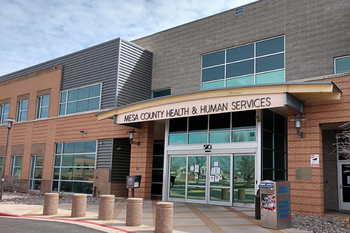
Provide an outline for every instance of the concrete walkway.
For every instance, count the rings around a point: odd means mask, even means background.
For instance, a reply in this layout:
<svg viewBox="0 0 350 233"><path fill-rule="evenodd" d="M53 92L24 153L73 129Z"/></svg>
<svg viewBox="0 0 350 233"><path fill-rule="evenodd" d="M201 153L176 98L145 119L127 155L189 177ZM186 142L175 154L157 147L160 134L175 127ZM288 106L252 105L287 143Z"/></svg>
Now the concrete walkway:
<svg viewBox="0 0 350 233"><path fill-rule="evenodd" d="M273 230L260 227L260 221L254 219L255 213L253 209L236 207L227 207L206 205L182 203L174 203L174 217L173 221L174 229L174 233L196 232L205 233L218 233L225 232L229 233L244 232L252 232L256 233L271 232L286 232L290 233L299 232L307 232L294 229L289 229L281 231ZM87 213L86 217L80 218L71 218L71 204L65 204L59 205L58 214L51 216L42 216L43 207L35 205L0 205L0 216L5 216L14 217L19 216L25 218L34 218L39 220L54 221L60 221L80 225L102 231L107 232L141 232L145 233L154 231L155 214L156 201L144 201L143 208L143 225L139 227L125 227L126 209L126 202L121 202L115 206L115 212L113 220L106 221L98 220L98 205L91 205L87 207Z"/></svg>

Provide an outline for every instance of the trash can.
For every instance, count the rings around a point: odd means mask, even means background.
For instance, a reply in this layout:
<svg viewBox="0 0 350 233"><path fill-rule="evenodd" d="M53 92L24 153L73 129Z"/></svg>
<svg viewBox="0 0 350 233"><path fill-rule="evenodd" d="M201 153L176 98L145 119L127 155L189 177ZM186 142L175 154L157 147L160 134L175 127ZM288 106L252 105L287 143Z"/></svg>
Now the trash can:
<svg viewBox="0 0 350 233"><path fill-rule="evenodd" d="M290 182L286 181L274 181L266 180L261 182L259 186L260 190L261 214L261 226L277 230L291 228L291 215L290 192Z"/></svg>
<svg viewBox="0 0 350 233"><path fill-rule="evenodd" d="M260 189L258 189L257 194L255 196L255 218L256 220L260 220L261 218L261 213L260 198Z"/></svg>

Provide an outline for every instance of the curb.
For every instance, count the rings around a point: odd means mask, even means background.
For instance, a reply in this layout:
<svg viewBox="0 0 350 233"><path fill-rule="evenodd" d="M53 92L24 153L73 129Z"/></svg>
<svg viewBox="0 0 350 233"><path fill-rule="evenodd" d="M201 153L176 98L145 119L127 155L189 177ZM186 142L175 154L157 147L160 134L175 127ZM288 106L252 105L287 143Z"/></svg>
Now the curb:
<svg viewBox="0 0 350 233"><path fill-rule="evenodd" d="M134 233L134 232L111 226L109 226L93 222L84 220L78 220L61 218L57 218L41 217L36 217L24 216L6 213L4 212L0 212L0 217L8 217L21 218L34 219L49 220L61 222L66 222L90 224L93 225L103 227L122 232L129 233Z"/></svg>

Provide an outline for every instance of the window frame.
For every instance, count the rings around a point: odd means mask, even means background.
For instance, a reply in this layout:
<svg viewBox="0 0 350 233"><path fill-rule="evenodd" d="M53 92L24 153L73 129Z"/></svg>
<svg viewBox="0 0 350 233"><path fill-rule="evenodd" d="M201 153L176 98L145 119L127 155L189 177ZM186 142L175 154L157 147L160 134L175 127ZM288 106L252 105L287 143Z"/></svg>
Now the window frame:
<svg viewBox="0 0 350 233"><path fill-rule="evenodd" d="M21 176L23 161L23 155L12 155L11 160L11 168L10 173L13 178L15 176L14 173L15 168L20 168L20 175L18 177L20 180ZM16 162L17 158L18 158L20 157L22 158L22 162L21 166L16 166Z"/></svg>
<svg viewBox="0 0 350 233"><path fill-rule="evenodd" d="M32 190L41 190L39 189L34 189L34 182L36 181L40 181L40 185L41 187L42 175L40 179L36 178L35 177L35 172L37 168L42 169L43 172L43 165L39 166L35 165L37 164L37 158L39 157L43 157L44 160L44 155L32 155L31 158L30 174L29 179L29 189Z"/></svg>
<svg viewBox="0 0 350 233"><path fill-rule="evenodd" d="M151 97L152 99L157 98L165 97L166 96L170 96L171 94L171 88L169 87L170 88L165 88L154 90L152 90ZM170 93L168 95L164 95L156 97L154 97L154 92L167 91L168 89Z"/></svg>
<svg viewBox="0 0 350 233"><path fill-rule="evenodd" d="M336 61L343 58L350 58L350 54L348 55L341 56L339 57L335 57L334 60L333 64L334 68L334 74L338 74L349 73L350 71L349 72L345 72L337 73L337 65ZM349 67L350 69L350 64Z"/></svg>
<svg viewBox="0 0 350 233"><path fill-rule="evenodd" d="M208 84L216 82L223 82L223 87L221 88L232 87L227 85L227 81L229 80L247 77L252 76L254 77L254 82L252 85L257 85L257 76L262 74L279 71L286 71L286 56L285 35L280 35L274 37L261 40L232 47L211 52L207 53L201 55L201 64L200 85L200 89L205 90L218 89L216 88L207 88L203 89L203 84ZM283 38L284 44L283 51L273 53L265 55L257 56L257 49L256 47L257 43L270 40L277 38ZM272 70L257 72L257 59L273 56L278 55L283 53L283 60L284 67ZM253 59L254 65L254 69L253 73L246 74L232 77L227 77L227 65L243 62L248 61ZM240 60L229 62L227 62L227 51L234 48L244 47L253 43L254 49L254 56L250 58L247 58ZM220 52L225 50L225 61L224 63L211 66L203 67L203 56L214 53ZM203 70L214 68L220 66L224 66L224 79L219 79L208 81L203 82ZM286 76L284 72L284 78L283 82L286 82ZM246 85L241 85L244 86Z"/></svg>
<svg viewBox="0 0 350 233"><path fill-rule="evenodd" d="M53 164L53 170L52 179L51 190L54 191L54 182L58 182L57 185L57 191L61 192L61 183L64 182L77 182L84 183L93 184L94 181L80 180L68 180L62 179L62 169L86 169L84 168L92 169L96 170L96 166L98 151L98 140L92 140L90 141L95 141L95 152L68 152L64 153L64 147L65 143L70 143L81 142L83 141L73 141L56 143ZM63 156L66 155L91 155L94 154L95 156L94 166L69 166L63 165ZM55 174L55 169L59 169L59 175L57 179L54 178ZM60 156L60 160L59 165L55 165L56 160L56 156ZM60 147L60 152L56 152L58 147ZM73 193L75 192L71 192L63 191L69 193ZM92 195L91 193L87 193L85 194Z"/></svg>
<svg viewBox="0 0 350 233"><path fill-rule="evenodd" d="M17 102L17 114L16 121L19 122L23 122L27 121L28 117L29 103L29 98L21 100L19 100ZM28 109L22 109L23 105L23 101L27 101L26 100L28 101L27 108ZM21 119L21 113L23 112L27 112L26 119Z"/></svg>
<svg viewBox="0 0 350 233"><path fill-rule="evenodd" d="M5 104L0 104L0 125L4 125L6 123L3 121L9 117L10 109L10 103L3 103ZM5 112L4 114L5 109L5 105L8 105L9 106L8 110L9 108L9 112L7 114L8 117L7 118L3 118L5 117Z"/></svg>
<svg viewBox="0 0 350 233"><path fill-rule="evenodd" d="M184 131L179 131L179 133L175 132L170 132L170 128L169 128L167 129L168 133L168 146L187 145L205 144L208 143L212 144L221 143L219 144L228 143L248 143L257 142L257 129L258 125L256 121L255 122L255 126L234 127L232 121L233 123L233 114L236 112L229 112L230 116L230 124L228 130L227 128L223 129L211 129L210 126L210 116L215 115L217 114L213 114L203 115L201 116L205 116L208 118L207 127L205 130L195 131L190 131L189 126L190 128L190 117L184 117L186 118L187 126L186 124L187 129L184 133ZM233 134L236 132L240 132L251 131L254 130L255 132L255 140L241 141L234 141L233 138ZM229 133L229 141L227 142L211 142L210 137L212 133ZM206 142L200 143L190 143L190 139L191 135L197 135L199 134L206 134ZM170 137L173 136L185 136L186 134L186 141L185 143L177 144L170 144ZM257 115L257 110L249 110L255 112L255 115ZM170 123L171 119L169 121L169 127L170 127Z"/></svg>
<svg viewBox="0 0 350 233"><path fill-rule="evenodd" d="M36 118L39 119L44 119L49 117L50 101L50 94L46 94L48 95L41 95L37 97L37 105ZM42 112L41 110L46 107L48 107L48 116L46 117L42 117ZM42 105L44 96L48 96L49 98L48 103L49 101L48 105Z"/></svg>
<svg viewBox="0 0 350 233"><path fill-rule="evenodd" d="M58 107L58 115L60 116L78 114L83 113L92 112L96 111L101 110L102 94L102 87L103 83L101 82L97 83L82 86L65 90L61 91L60 92L60 97ZM68 101L68 92L75 90L77 90L82 89L87 87L96 86L96 85L100 85L100 91L99 89L100 94L99 96L91 97L86 98L72 101ZM71 113L67 113L68 105L70 103L78 102L92 99L96 99L99 98L99 106L97 109L85 111ZM60 109L61 105L64 105L64 114L61 114ZM62 103L61 97L63 92L65 92L65 99Z"/></svg>
<svg viewBox="0 0 350 233"><path fill-rule="evenodd" d="M2 156L0 156L1 163L0 168L0 175L2 175L2 173L3 169L2 171L4 164L3 165L4 159L4 157Z"/></svg>

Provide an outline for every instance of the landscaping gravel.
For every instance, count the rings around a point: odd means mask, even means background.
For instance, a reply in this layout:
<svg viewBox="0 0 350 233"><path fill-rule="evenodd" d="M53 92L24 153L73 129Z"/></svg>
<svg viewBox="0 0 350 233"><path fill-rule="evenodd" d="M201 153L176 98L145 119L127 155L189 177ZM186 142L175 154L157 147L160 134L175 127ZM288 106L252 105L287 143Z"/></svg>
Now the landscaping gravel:
<svg viewBox="0 0 350 233"><path fill-rule="evenodd" d="M3 197L3 201L0 201L0 206L1 204L8 205L43 205L44 203L44 194L40 193L16 193L4 192ZM59 204L71 204L72 202L73 195L71 194L64 194L60 193L59 200ZM99 203L99 198L95 197L88 196L87 199L87 204L90 205L98 205ZM122 198L117 198L114 203L118 203L124 199Z"/></svg>
<svg viewBox="0 0 350 233"><path fill-rule="evenodd" d="M315 216L297 215L293 215L292 218L292 227L297 229L315 232L316 233L350 233L350 229L347 229L347 223L336 218L331 218Z"/></svg>

